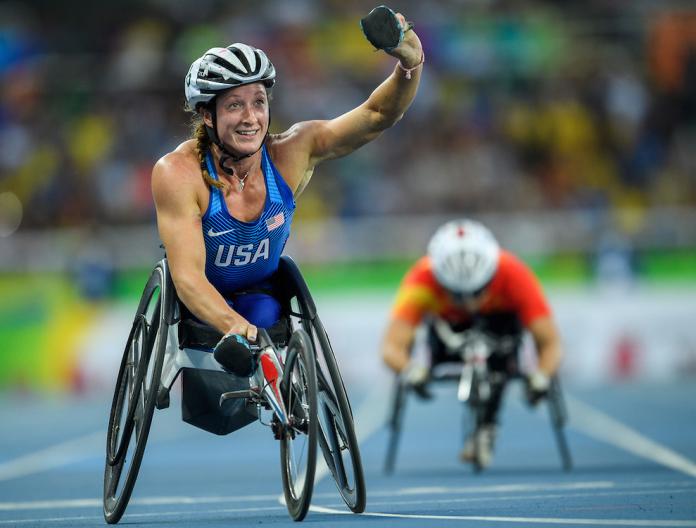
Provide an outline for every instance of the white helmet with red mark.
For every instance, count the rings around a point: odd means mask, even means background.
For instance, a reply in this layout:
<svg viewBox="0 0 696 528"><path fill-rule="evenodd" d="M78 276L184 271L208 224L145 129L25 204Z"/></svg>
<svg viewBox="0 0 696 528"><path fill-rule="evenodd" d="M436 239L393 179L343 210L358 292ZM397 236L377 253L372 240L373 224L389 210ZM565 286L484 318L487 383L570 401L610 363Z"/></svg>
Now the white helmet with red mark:
<svg viewBox="0 0 696 528"><path fill-rule="evenodd" d="M474 294L486 287L493 277L497 269L500 255L500 246L491 232L482 224L472 220L462 219L448 222L440 227L435 233L428 244L428 253L431 260L435 277L442 286L452 292L463 294Z"/></svg>

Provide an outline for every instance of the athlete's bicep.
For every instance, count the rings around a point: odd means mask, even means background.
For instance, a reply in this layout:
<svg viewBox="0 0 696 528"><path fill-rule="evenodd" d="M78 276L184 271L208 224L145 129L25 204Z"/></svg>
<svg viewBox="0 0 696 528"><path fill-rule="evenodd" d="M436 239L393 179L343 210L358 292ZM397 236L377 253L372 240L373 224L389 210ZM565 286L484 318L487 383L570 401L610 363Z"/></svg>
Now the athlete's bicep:
<svg viewBox="0 0 696 528"><path fill-rule="evenodd" d="M172 174L171 168L158 162L153 171L152 182L152 190L156 209L158 230L166 252L174 280L193 274L198 275L204 273L205 263L205 249L202 232L200 207L197 203L194 188Z"/></svg>
<svg viewBox="0 0 696 528"><path fill-rule="evenodd" d="M297 123L284 133L273 136L270 148L274 162L281 171L286 182L296 198L303 191L311 178L316 165L322 161L341 157L350 153L366 143L378 137L382 129L378 128L378 113L361 106L333 120L323 120L305 121Z"/></svg>
<svg viewBox="0 0 696 528"><path fill-rule="evenodd" d="M330 120L309 122L308 126L311 134L310 151L310 157L313 165L322 161L341 157L351 153L367 143L375 139L381 134L385 127L381 125L383 117L379 113L369 109L366 105L362 105L342 115Z"/></svg>
<svg viewBox="0 0 696 528"><path fill-rule="evenodd" d="M364 104L331 120L306 121L296 124L294 128L296 139L308 156L309 167L312 168L321 161L338 158L349 154L360 147L378 137L385 128L381 125L381 114L370 109Z"/></svg>

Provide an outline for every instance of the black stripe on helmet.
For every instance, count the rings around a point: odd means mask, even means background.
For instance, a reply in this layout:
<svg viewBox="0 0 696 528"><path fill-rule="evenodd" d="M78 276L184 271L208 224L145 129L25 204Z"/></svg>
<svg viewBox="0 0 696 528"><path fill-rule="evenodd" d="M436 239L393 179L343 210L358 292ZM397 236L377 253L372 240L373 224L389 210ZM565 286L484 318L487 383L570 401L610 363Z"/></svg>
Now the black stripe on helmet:
<svg viewBox="0 0 696 528"><path fill-rule="evenodd" d="M248 76L248 64L246 64L246 60L242 63L246 65L247 71L240 70L239 68L226 60L220 57L216 57L215 62L221 66L229 70L236 75L243 76L243 77Z"/></svg>
<svg viewBox="0 0 696 528"><path fill-rule="evenodd" d="M244 53L240 49L236 48L228 48L244 65L247 71L250 72L249 75L257 75L260 71L262 64L261 57L258 50L251 48L251 50L256 60L256 68L252 69Z"/></svg>

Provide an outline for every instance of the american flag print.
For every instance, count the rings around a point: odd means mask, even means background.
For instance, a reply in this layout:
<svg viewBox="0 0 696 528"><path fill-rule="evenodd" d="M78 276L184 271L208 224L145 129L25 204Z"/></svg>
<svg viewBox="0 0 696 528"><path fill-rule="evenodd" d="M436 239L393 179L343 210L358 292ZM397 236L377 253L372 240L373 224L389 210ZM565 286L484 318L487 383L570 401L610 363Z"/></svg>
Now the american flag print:
<svg viewBox="0 0 696 528"><path fill-rule="evenodd" d="M281 212L276 215L266 220L266 225L269 232L283 225L285 221L283 212Z"/></svg>

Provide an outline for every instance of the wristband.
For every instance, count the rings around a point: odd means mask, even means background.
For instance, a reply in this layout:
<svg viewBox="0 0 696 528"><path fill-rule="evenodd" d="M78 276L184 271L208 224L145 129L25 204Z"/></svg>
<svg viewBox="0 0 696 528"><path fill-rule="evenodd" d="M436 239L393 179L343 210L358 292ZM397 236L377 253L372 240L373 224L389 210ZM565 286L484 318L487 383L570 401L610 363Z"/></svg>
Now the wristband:
<svg viewBox="0 0 696 528"><path fill-rule="evenodd" d="M420 66L424 64L425 60L424 56L424 52L422 52L421 58L419 62L411 68L405 68L402 64L400 60L399 60L397 64L399 68L403 70L405 73L405 78L410 80L411 78L411 72Z"/></svg>

